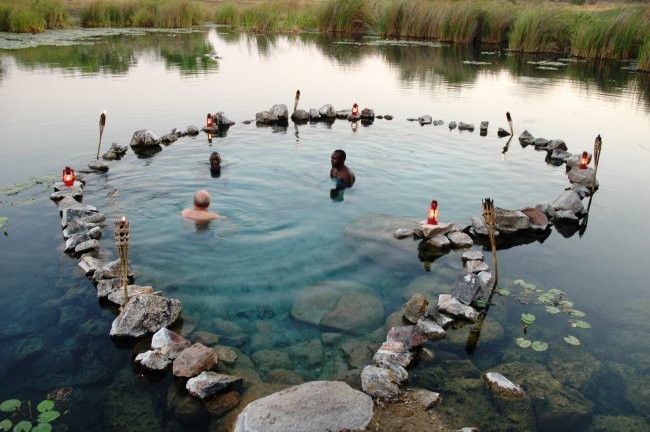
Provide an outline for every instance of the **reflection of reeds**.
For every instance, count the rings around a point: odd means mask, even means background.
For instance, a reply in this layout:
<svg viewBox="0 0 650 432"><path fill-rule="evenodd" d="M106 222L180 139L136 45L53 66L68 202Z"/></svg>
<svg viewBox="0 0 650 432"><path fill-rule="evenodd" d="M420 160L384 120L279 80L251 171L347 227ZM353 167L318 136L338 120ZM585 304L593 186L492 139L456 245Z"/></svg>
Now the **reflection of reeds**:
<svg viewBox="0 0 650 432"><path fill-rule="evenodd" d="M642 71L650 72L650 32L646 37L644 42L641 46L639 50L638 61L638 65L639 69L644 70Z"/></svg>

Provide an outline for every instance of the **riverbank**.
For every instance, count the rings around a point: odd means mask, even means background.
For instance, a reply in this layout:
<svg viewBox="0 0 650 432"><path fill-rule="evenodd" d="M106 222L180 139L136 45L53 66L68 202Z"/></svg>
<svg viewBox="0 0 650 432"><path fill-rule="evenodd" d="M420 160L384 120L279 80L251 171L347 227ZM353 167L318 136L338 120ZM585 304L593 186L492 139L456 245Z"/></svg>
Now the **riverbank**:
<svg viewBox="0 0 650 432"><path fill-rule="evenodd" d="M650 72L650 5L643 3L584 2L579 0L568 2L546 2L491 0L482 2L437 0L432 2L427 0L283 0L275 2L245 1L185 0L174 2L166 0L34 0L28 3L15 4L7 0L0 0L0 30L12 32L40 32L48 29L74 26L89 27L140 27L187 28L207 22L234 26L244 31L275 33L313 31L380 35L386 38L417 38L464 44L495 44L512 52L561 54L584 58L629 61L640 71Z"/></svg>

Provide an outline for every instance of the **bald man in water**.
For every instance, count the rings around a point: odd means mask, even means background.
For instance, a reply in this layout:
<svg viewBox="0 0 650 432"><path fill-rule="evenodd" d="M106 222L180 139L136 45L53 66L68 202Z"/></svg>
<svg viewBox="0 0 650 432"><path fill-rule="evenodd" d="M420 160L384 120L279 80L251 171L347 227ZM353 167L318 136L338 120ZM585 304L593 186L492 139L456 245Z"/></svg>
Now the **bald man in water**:
<svg viewBox="0 0 650 432"><path fill-rule="evenodd" d="M194 195L193 202L195 207L183 209L181 214L183 217L191 219L198 223L207 223L212 220L219 218L219 214L213 212L209 212L208 208L210 204L210 195L208 191L204 190L198 190Z"/></svg>

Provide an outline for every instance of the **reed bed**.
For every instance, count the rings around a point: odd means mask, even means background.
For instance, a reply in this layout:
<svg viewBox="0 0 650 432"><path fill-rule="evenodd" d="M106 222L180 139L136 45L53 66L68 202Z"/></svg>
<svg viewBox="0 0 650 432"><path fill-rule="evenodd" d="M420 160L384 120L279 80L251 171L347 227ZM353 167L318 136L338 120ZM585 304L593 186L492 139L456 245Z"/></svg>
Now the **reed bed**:
<svg viewBox="0 0 650 432"><path fill-rule="evenodd" d="M34 33L41 32L47 29L65 28L69 26L71 21L63 4L60 0L35 0L23 2L18 2L7 0L0 1L0 31L20 33L25 33L29 32Z"/></svg>
<svg viewBox="0 0 650 432"><path fill-rule="evenodd" d="M535 8L525 8L520 11L514 21L512 30L509 36L509 49L513 51L526 52L545 52L568 53L571 45L571 35L577 19L577 13L567 10L559 10L554 7L539 7Z"/></svg>
<svg viewBox="0 0 650 432"><path fill-rule="evenodd" d="M130 27L186 28L201 24L207 19L207 10L205 6L199 3L188 0L175 1L171 0L94 0L83 5L80 12L80 19L82 27Z"/></svg>

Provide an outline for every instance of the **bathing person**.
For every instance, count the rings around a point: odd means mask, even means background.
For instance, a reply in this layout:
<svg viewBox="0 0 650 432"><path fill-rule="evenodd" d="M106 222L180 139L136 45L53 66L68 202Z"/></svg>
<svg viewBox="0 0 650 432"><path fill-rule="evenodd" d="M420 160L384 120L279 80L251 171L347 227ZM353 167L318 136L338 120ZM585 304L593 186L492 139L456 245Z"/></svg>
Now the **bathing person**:
<svg viewBox="0 0 650 432"><path fill-rule="evenodd" d="M208 208L210 204L210 195L208 191L204 190L199 190L194 194L193 201L194 205L193 208L186 208L182 210L181 215L186 218L193 219L197 224L202 223L207 223L212 220L219 218L220 216L216 213L208 211Z"/></svg>
<svg viewBox="0 0 650 432"><path fill-rule="evenodd" d="M331 156L331 165L330 178L337 178L337 183L336 190L341 190L352 187L355 181L355 176L351 169L345 165L346 153L340 149L336 149Z"/></svg>
<svg viewBox="0 0 650 432"><path fill-rule="evenodd" d="M210 165L210 169L212 177L218 177L220 176L221 166L220 167L221 162L221 158L218 152L215 151L210 154L209 159Z"/></svg>

